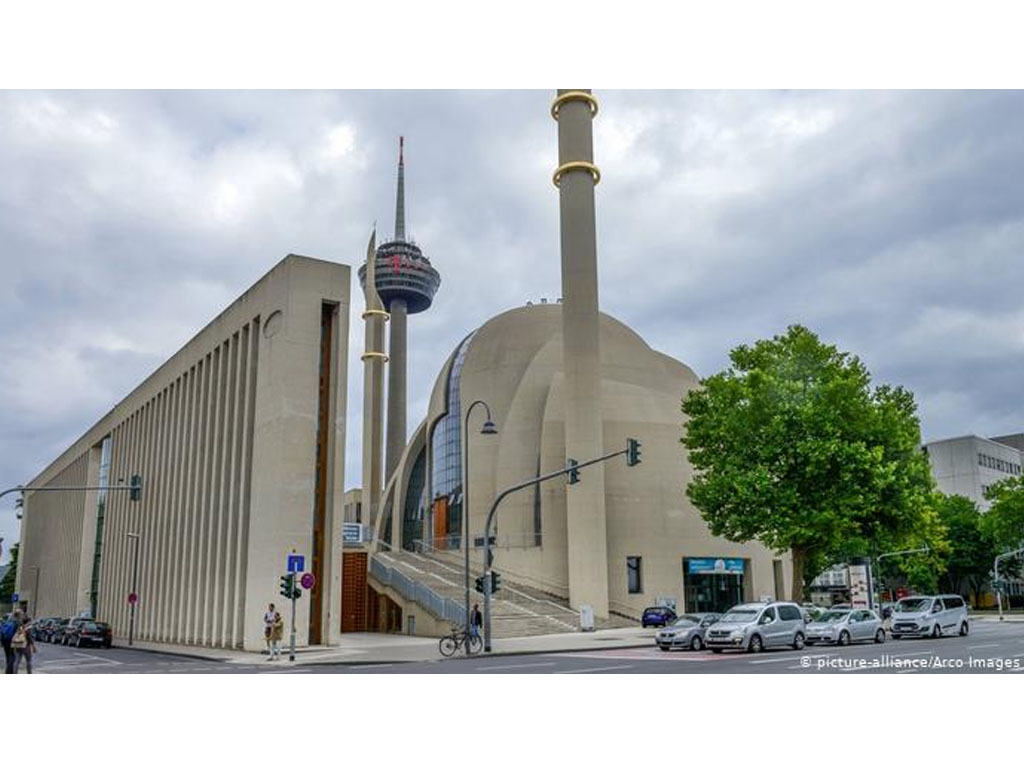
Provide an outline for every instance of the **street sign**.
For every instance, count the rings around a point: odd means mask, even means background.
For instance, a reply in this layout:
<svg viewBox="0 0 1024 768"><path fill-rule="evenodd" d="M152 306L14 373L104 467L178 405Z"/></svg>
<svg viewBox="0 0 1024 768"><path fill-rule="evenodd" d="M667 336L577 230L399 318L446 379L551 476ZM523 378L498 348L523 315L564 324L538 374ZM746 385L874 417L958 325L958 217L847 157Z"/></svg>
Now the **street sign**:
<svg viewBox="0 0 1024 768"><path fill-rule="evenodd" d="M18 593L13 593L12 596L12 603L15 603L19 602L20 594Z"/></svg>
<svg viewBox="0 0 1024 768"><path fill-rule="evenodd" d="M290 554L287 559L287 573L300 573L304 571L304 555Z"/></svg>
<svg viewBox="0 0 1024 768"><path fill-rule="evenodd" d="M138 595L133 592L128 595L128 602L133 605L137 603L138 599Z"/></svg>
<svg viewBox="0 0 1024 768"><path fill-rule="evenodd" d="M359 523L342 523L342 539L343 543L350 543L354 544L369 541L371 537L369 527Z"/></svg>
<svg viewBox="0 0 1024 768"><path fill-rule="evenodd" d="M304 573L301 578L300 583L303 589L310 590L314 587L316 581L314 574L310 573Z"/></svg>

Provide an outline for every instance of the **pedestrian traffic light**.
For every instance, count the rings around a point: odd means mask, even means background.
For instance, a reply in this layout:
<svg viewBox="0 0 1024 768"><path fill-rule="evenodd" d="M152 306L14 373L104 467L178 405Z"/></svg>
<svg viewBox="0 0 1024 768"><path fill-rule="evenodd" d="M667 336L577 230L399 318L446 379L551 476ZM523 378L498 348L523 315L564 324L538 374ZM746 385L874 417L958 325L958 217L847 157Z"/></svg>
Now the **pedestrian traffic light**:
<svg viewBox="0 0 1024 768"><path fill-rule="evenodd" d="M491 590L490 590L492 594L496 592L500 589L501 579L500 574L492 571L491 574Z"/></svg>
<svg viewBox="0 0 1024 768"><path fill-rule="evenodd" d="M579 482L579 469L577 467L578 463L575 459L569 458L567 461L567 468L569 469L568 476L568 484L575 484Z"/></svg>
<svg viewBox="0 0 1024 768"><path fill-rule="evenodd" d="M485 591L484 588L484 581L482 576L475 579L475 591L483 595Z"/></svg>
<svg viewBox="0 0 1024 768"><path fill-rule="evenodd" d="M142 477L138 473L131 476L130 487L130 500L136 502L141 499L142 485Z"/></svg>
<svg viewBox="0 0 1024 768"><path fill-rule="evenodd" d="M295 578L294 574L288 574L280 577L280 588L279 593L287 599L292 599L295 588Z"/></svg>
<svg viewBox="0 0 1024 768"><path fill-rule="evenodd" d="M640 449L641 443L637 440L633 438L627 438L627 466L634 466L642 462L640 458L641 453Z"/></svg>

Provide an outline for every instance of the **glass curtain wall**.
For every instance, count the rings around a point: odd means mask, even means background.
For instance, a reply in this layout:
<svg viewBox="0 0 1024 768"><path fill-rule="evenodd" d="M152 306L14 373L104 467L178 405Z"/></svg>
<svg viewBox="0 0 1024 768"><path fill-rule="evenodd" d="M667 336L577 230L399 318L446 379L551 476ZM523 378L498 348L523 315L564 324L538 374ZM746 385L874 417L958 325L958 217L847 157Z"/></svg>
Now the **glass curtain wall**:
<svg viewBox="0 0 1024 768"><path fill-rule="evenodd" d="M462 341L456 353L449 376L447 391L447 413L435 426L431 442L432 460L432 485L434 499L448 497L448 509L445 530L447 542L435 542L436 546L460 547L460 532L462 528L461 441L461 430L460 381L462 369L474 332Z"/></svg>

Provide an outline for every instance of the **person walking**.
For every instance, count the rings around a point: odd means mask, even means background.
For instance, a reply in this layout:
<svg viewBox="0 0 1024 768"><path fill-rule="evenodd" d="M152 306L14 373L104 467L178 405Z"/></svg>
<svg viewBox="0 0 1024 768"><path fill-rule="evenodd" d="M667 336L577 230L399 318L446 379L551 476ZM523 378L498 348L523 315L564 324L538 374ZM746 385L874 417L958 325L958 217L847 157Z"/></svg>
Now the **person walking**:
<svg viewBox="0 0 1024 768"><path fill-rule="evenodd" d="M16 654L12 646L12 642L15 632L20 625L21 611L16 611L0 624L0 644L2 644L5 660L5 674L13 674Z"/></svg>
<svg viewBox="0 0 1024 768"><path fill-rule="evenodd" d="M263 618L264 624L264 635L267 648L266 652L269 656L271 653L271 638L275 616L277 615L274 604L270 602L267 612L266 611Z"/></svg>
<svg viewBox="0 0 1024 768"><path fill-rule="evenodd" d="M281 656L281 643L283 639L284 627L284 622L279 612L275 612L273 622L271 626L270 645L270 657L268 661L280 660Z"/></svg>
<svg viewBox="0 0 1024 768"><path fill-rule="evenodd" d="M32 657L36 649L30 633L31 623L30 618L26 615L21 618L21 621L15 632L11 641L11 646L16 655L14 663L13 673L17 675L23 658L26 662L27 673L32 675Z"/></svg>
<svg viewBox="0 0 1024 768"><path fill-rule="evenodd" d="M483 623L483 617L478 603L474 604L471 612L469 633L471 637L479 637Z"/></svg>

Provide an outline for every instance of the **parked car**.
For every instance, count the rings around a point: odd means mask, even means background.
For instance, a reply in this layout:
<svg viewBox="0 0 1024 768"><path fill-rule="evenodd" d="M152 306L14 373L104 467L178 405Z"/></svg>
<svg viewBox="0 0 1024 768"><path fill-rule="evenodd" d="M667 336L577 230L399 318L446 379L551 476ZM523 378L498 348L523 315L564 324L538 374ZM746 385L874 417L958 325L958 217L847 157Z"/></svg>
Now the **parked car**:
<svg viewBox="0 0 1024 768"><path fill-rule="evenodd" d="M804 647L806 634L803 616L798 605L790 602L771 602L735 605L712 626L708 628L705 639L705 645L717 654L726 649L744 650L756 653L766 648L789 646L798 651Z"/></svg>
<svg viewBox="0 0 1024 768"><path fill-rule="evenodd" d="M821 608L811 603L805 603L799 606L804 617L805 623L809 623L819 617L825 611Z"/></svg>
<svg viewBox="0 0 1024 768"><path fill-rule="evenodd" d="M675 621L677 617L676 613L670 608L662 606L647 607L643 613L641 622L644 629L649 626L664 627Z"/></svg>
<svg viewBox="0 0 1024 768"><path fill-rule="evenodd" d="M63 627L60 635L56 642L65 645L69 645L78 625L83 623L92 621L92 619L84 617L74 617L67 620L67 622Z"/></svg>
<svg viewBox="0 0 1024 768"><path fill-rule="evenodd" d="M853 642L873 641L882 644L885 640L885 631L882 625L882 619L872 610L859 609L855 610L830 610L806 626L806 645L812 645L817 642L834 643L845 646Z"/></svg>
<svg viewBox="0 0 1024 768"><path fill-rule="evenodd" d="M965 637L969 632L969 622L968 607L960 595L941 595L939 596L918 596L901 598L894 606L890 631L894 640L904 637L919 636L929 636L937 638L945 634L958 634Z"/></svg>
<svg viewBox="0 0 1024 768"><path fill-rule="evenodd" d="M64 618L57 618L46 627L44 640L51 643L60 643L63 636L64 630L69 620Z"/></svg>
<svg viewBox="0 0 1024 768"><path fill-rule="evenodd" d="M90 619L86 619L75 624L67 631L65 644L79 647L97 645L107 648L112 647L112 630L108 624L101 622L96 622Z"/></svg>
<svg viewBox="0 0 1024 768"><path fill-rule="evenodd" d="M34 641L39 642L46 641L48 631L50 627L55 621L59 620L58 617L46 617L37 620L32 623L29 630Z"/></svg>
<svg viewBox="0 0 1024 768"><path fill-rule="evenodd" d="M668 651L674 648L688 648L692 650L700 650L704 647L707 628L719 620L720 614L712 613L682 614L670 625L660 630L656 635L656 644L663 651Z"/></svg>

